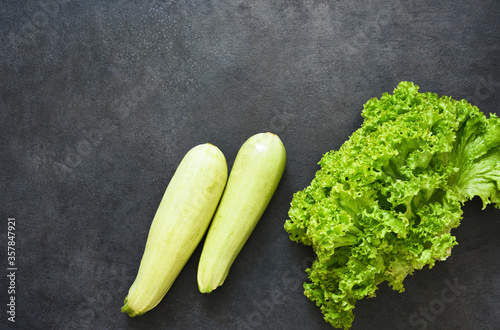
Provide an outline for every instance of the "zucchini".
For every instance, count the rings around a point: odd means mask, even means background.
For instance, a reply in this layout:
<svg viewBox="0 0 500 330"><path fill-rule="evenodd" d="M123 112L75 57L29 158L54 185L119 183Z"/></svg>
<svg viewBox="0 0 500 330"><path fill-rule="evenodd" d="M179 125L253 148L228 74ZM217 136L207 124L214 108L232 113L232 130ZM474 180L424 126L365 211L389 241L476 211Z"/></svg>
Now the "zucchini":
<svg viewBox="0 0 500 330"><path fill-rule="evenodd" d="M249 138L241 147L237 155L229 176L226 187L207 234L198 266L197 280L200 292L209 293L223 284L235 259L248 239L268 205L278 185L284 171L286 160L286 153L282 142L277 135L270 133L259 133Z"/></svg>
<svg viewBox="0 0 500 330"><path fill-rule="evenodd" d="M182 160L168 185L152 222L144 252L136 278L129 290L121 311L132 317L143 314L156 306L163 298L205 234L219 202L227 180L228 172L226 159L221 151L213 145L207 143L196 146L187 153Z"/></svg>

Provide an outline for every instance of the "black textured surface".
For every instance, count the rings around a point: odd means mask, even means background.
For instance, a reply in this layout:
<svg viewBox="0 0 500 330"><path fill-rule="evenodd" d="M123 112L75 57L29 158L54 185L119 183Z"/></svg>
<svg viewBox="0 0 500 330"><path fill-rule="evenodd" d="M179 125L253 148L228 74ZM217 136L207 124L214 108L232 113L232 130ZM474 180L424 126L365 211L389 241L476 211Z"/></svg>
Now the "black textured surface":
<svg viewBox="0 0 500 330"><path fill-rule="evenodd" d="M329 329L318 308L302 294L301 284L312 250L289 240L283 226L293 193L307 186L318 168L316 164L325 152L339 147L362 122L360 112L367 99L392 91L401 80L412 80L424 90L468 99L486 113L500 113L500 2L495 0L429 1L280 1L142 1L140 5L130 0L104 1L54 0L26 1L3 0L0 7L1 219L1 274L0 328L39 329L240 329ZM119 310L135 276L153 215L173 172L184 153L197 144L208 141L220 147L231 165L239 146L252 134L269 130L281 136L288 153L287 169L272 202L236 261L225 284L209 295L199 294L196 282L198 248L162 302L151 312L131 320ZM500 212L491 206L481 211L481 201L474 200L465 205L462 225L454 231L460 243L447 261L416 273L405 281L407 292L399 294L382 285L376 298L358 302L353 329L498 329L500 324ZM7 321L7 217L16 217L16 324Z"/></svg>

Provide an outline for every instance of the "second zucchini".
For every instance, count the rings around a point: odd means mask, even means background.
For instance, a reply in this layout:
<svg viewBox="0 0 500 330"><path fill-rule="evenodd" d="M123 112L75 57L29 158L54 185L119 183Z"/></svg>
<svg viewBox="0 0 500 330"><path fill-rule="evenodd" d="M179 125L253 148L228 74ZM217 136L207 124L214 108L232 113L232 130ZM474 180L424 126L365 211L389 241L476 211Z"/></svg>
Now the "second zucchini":
<svg viewBox="0 0 500 330"><path fill-rule="evenodd" d="M208 293L222 285L228 274L230 268L263 214L277 187L284 171L286 160L286 153L282 142L277 135L270 133L260 133L251 137L243 144L238 153L228 179L227 184L219 205L209 228L200 259L197 277L199 290L203 293Z"/></svg>

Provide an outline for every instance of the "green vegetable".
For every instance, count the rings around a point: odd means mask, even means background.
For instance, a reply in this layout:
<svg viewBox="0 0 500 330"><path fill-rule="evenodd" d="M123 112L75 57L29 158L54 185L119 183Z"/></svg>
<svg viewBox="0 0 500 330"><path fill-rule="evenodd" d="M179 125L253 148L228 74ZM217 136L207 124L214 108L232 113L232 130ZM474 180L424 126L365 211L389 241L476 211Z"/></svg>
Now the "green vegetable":
<svg viewBox="0 0 500 330"><path fill-rule="evenodd" d="M200 259L197 278L200 292L208 293L214 290L224 282L231 266L252 232L264 212L276 189L284 171L286 160L285 148L277 135L270 133L260 133L251 137L243 144L238 153L228 179L227 185L207 235Z"/></svg>
<svg viewBox="0 0 500 330"><path fill-rule="evenodd" d="M183 158L172 178L166 190L153 220L137 276L128 293L122 311L132 317L143 314L156 306L162 299L167 292L206 232L220 199L226 183L228 173L226 159L218 148L210 144L203 144L192 148Z"/></svg>
<svg viewBox="0 0 500 330"><path fill-rule="evenodd" d="M427 265L432 268L436 260L444 260L457 243L450 231L459 225L462 218L461 204L475 196L482 198L484 208L489 202L500 208L500 119L493 113L488 118L475 107L463 100L457 101L445 96L441 97L431 93L418 93L418 86L408 82L401 82L391 95L386 93L379 99L373 98L366 103L363 111L364 123L339 150L326 153L319 162L321 167L308 187L294 195L285 228L292 240L312 246L316 254L316 260L308 270L309 282L304 284L305 295L320 307L326 320L336 327L350 328L354 318L353 309L357 300L374 296L379 284L385 281L395 290L402 292L404 278Z"/></svg>

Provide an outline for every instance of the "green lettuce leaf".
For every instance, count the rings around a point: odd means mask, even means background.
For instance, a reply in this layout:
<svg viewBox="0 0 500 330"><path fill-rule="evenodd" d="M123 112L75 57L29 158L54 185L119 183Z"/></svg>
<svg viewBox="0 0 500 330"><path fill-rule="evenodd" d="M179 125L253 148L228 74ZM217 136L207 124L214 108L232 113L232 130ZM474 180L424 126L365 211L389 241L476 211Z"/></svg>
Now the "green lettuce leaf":
<svg viewBox="0 0 500 330"><path fill-rule="evenodd" d="M319 162L320 168L309 186L294 194L285 228L293 241L312 246L317 258L307 272L310 280L304 284L304 294L321 308L326 321L339 328L350 328L354 318L353 310L357 300L367 297L374 297L379 284L386 281L395 291L404 291L403 280L413 272L426 266L432 268L436 261L445 259L457 242L450 230L459 226L462 216L461 204L475 196L482 198L484 207L492 202L495 207L500 208L500 120L494 113L488 118L476 107L463 100L459 101L431 93L419 93L417 86L410 82L401 82L391 95L386 93L379 98L370 99L365 105L362 114L365 122L339 149L325 154Z"/></svg>

